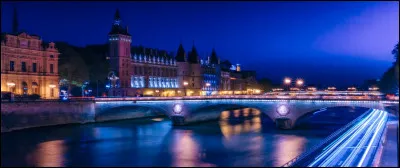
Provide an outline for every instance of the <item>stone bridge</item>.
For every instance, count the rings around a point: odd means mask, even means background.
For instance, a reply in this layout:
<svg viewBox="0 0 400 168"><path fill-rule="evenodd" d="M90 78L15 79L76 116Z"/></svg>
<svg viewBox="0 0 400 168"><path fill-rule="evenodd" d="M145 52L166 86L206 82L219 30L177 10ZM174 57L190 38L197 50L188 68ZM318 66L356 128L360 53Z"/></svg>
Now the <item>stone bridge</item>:
<svg viewBox="0 0 400 168"><path fill-rule="evenodd" d="M96 98L95 103L95 112L97 117L104 115L116 113L126 114L139 111L145 111L144 116L156 115L158 113L162 113L170 117L174 125L184 125L190 123L202 121L218 119L222 111L234 108L254 108L259 110L275 122L278 128L286 129L290 129L294 127L298 118L308 113L316 111L325 108L346 106L349 107L362 107L383 110L398 114L398 102L389 101L355 100L286 100L255 98L202 98L194 99L177 97L175 98Z"/></svg>

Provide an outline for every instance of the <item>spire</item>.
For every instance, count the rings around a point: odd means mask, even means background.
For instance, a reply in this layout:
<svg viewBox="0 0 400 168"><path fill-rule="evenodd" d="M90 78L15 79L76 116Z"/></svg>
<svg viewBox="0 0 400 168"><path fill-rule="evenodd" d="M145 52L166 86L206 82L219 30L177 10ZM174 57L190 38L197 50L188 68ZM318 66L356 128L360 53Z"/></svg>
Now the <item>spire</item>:
<svg viewBox="0 0 400 168"><path fill-rule="evenodd" d="M218 58L214 47L212 50L210 61L211 64L219 64Z"/></svg>
<svg viewBox="0 0 400 168"><path fill-rule="evenodd" d="M189 63L197 64L198 62L198 54L197 50L194 45L194 40L193 42L193 46L191 51L189 55Z"/></svg>
<svg viewBox="0 0 400 168"><path fill-rule="evenodd" d="M121 34L130 36L130 34L128 32L128 28L127 26L124 28L121 23L121 19L119 11L119 9L116 9L116 12L115 12L113 24L110 33L109 31L109 35L114 34Z"/></svg>
<svg viewBox="0 0 400 168"><path fill-rule="evenodd" d="M182 45L182 44L181 42L177 51L177 54L175 58L177 62L185 62L185 51Z"/></svg>
<svg viewBox="0 0 400 168"><path fill-rule="evenodd" d="M120 20L121 19L120 16L119 10L117 7L116 12L114 18L114 20Z"/></svg>
<svg viewBox="0 0 400 168"><path fill-rule="evenodd" d="M18 25L17 10L15 6L14 7L13 21L13 25L12 29L13 33L17 33L18 31Z"/></svg>

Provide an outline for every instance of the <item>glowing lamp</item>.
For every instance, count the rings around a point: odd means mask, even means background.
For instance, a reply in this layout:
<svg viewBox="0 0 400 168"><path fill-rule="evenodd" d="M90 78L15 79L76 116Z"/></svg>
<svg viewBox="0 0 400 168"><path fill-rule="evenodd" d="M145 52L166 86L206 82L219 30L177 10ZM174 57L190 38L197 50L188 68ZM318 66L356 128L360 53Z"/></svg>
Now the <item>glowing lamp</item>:
<svg viewBox="0 0 400 168"><path fill-rule="evenodd" d="M6 84L8 85L7 86L11 87L15 86L15 83L10 82Z"/></svg>
<svg viewBox="0 0 400 168"><path fill-rule="evenodd" d="M278 114L282 116L286 116L289 112L289 108L285 105L280 105L277 109Z"/></svg>
<svg viewBox="0 0 400 168"><path fill-rule="evenodd" d="M303 85L304 83L304 81L300 79L296 81L296 84L299 85Z"/></svg>
<svg viewBox="0 0 400 168"><path fill-rule="evenodd" d="M206 85L208 88L211 84L210 83L206 83Z"/></svg>
<svg viewBox="0 0 400 168"><path fill-rule="evenodd" d="M174 113L179 114L182 112L182 108L183 109L181 104L175 104L173 108Z"/></svg>
<svg viewBox="0 0 400 168"><path fill-rule="evenodd" d="M290 84L291 83L291 79L289 78L285 78L284 81L285 84Z"/></svg>
<svg viewBox="0 0 400 168"><path fill-rule="evenodd" d="M49 87L51 88L55 88L57 86L53 84L50 84Z"/></svg>
<svg viewBox="0 0 400 168"><path fill-rule="evenodd" d="M189 83L185 81L184 83L183 81L183 85L186 86L189 84Z"/></svg>

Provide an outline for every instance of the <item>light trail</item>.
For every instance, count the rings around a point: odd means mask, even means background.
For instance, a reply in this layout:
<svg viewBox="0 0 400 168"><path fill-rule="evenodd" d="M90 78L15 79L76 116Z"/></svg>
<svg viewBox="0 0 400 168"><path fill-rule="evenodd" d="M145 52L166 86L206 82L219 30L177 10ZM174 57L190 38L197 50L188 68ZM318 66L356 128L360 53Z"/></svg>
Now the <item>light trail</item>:
<svg viewBox="0 0 400 168"><path fill-rule="evenodd" d="M371 124L373 125L369 127L364 135L357 145L356 145L354 150L351 152L350 156L346 159L342 165L344 165L346 167L350 166L350 165L354 160L354 159L358 154L362 148L364 146L368 143L367 140L370 139L371 136L373 136L373 131L372 133L373 128L375 128L376 123L380 122L382 120L376 120ZM379 117L377 118L381 118L382 114L383 115L385 114L381 111L379 111Z"/></svg>
<svg viewBox="0 0 400 168"><path fill-rule="evenodd" d="M368 116L361 120L337 139L328 146L324 148L322 153L315 158L312 163L307 166L310 167L316 167L314 166L323 167L346 167L355 166L359 167L368 165L375 154L373 149L377 147L383 134L385 124L387 121L387 117L388 115L386 111L378 110L373 110Z"/></svg>
<svg viewBox="0 0 400 168"><path fill-rule="evenodd" d="M371 120L374 120L376 114L378 113L373 113L373 117L365 122L361 127L362 128L357 129L357 131L353 134L340 145L341 144L337 144L341 146L341 147L337 148L342 150L334 150L333 153L334 154L329 155L327 159L325 161L324 160L320 166L325 167L327 167L333 160L339 156L339 154L343 149L345 147L356 137L360 136L364 128L368 125ZM336 148L331 148L334 149L335 149Z"/></svg>
<svg viewBox="0 0 400 168"><path fill-rule="evenodd" d="M370 149L371 149L373 142L380 139L379 137L377 140L377 136L378 134L376 131L374 135L373 135L372 139L368 145L367 148L362 157L357 165L357 167L361 167L363 164L367 155L368 154ZM384 126L385 121L387 121L387 114L385 111L384 115L385 115L381 121L378 126L379 134L383 134L382 133L384 129L382 129L380 128Z"/></svg>
<svg viewBox="0 0 400 168"><path fill-rule="evenodd" d="M309 165L309 167L313 167L321 161L326 156L333 150L334 150L336 146L340 145L343 141L345 141L348 136L354 136L357 134L353 134L353 132L361 130L359 128L370 120L376 115L375 110L373 110L368 116L359 122L348 131L346 132L333 142L327 147L322 150L324 150L327 148L329 148L320 155L316 157L314 162Z"/></svg>

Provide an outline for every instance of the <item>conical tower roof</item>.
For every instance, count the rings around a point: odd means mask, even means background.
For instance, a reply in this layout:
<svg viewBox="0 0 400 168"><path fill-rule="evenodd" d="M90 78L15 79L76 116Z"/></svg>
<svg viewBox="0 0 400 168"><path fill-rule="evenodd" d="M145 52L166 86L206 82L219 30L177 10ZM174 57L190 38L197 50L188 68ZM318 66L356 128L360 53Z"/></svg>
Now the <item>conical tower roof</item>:
<svg viewBox="0 0 400 168"><path fill-rule="evenodd" d="M177 62L185 62L185 51L183 47L182 43L181 43L178 48L176 57L175 58Z"/></svg>

